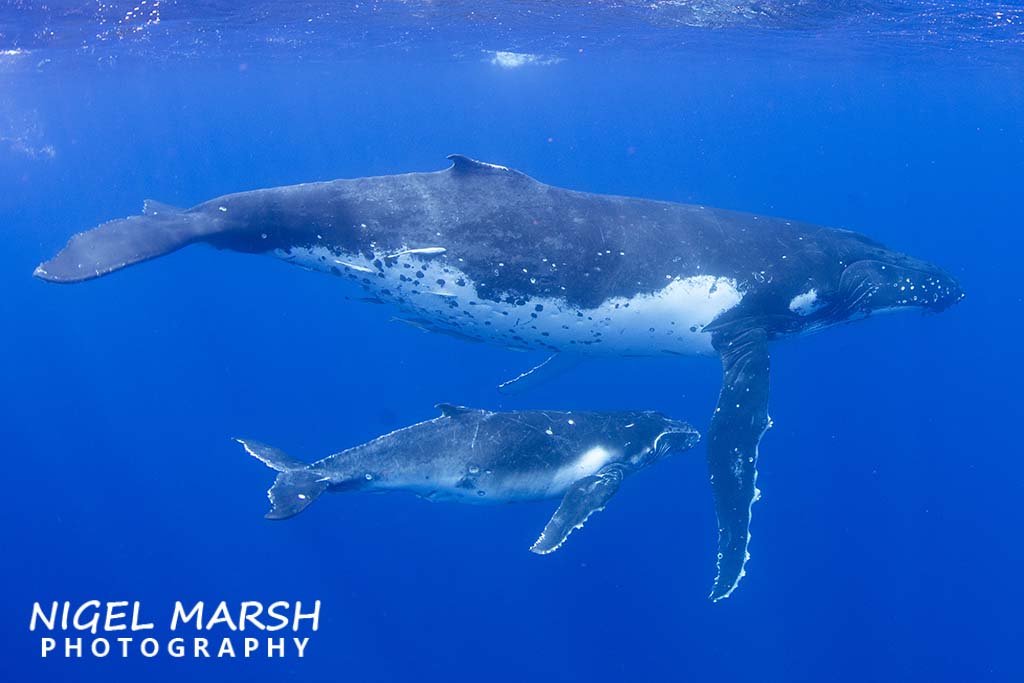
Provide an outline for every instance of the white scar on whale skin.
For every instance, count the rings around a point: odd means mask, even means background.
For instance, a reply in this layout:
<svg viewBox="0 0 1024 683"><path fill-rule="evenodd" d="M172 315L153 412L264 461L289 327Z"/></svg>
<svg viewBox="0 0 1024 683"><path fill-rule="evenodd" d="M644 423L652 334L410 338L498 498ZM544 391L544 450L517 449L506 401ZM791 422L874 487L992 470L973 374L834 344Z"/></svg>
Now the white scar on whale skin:
<svg viewBox="0 0 1024 683"><path fill-rule="evenodd" d="M705 274L687 277L666 277L666 285L658 291L608 298L594 308L580 308L551 295L522 296L528 303L523 305L481 298L474 283L442 246L412 249L385 256L387 266L378 269L374 263L379 255L336 253L322 246L275 250L272 255L302 267L345 275L365 286L379 298L441 329L514 348L553 350L586 354L629 355L714 355L710 334L703 333L703 328L721 314L739 304L743 296L734 279Z"/></svg>
<svg viewBox="0 0 1024 683"><path fill-rule="evenodd" d="M426 248L406 249L389 255L385 258L392 259L407 255L417 254L426 255L437 255L445 253L447 249L443 247L424 247Z"/></svg>
<svg viewBox="0 0 1024 683"><path fill-rule="evenodd" d="M824 305L818 301L817 290L813 288L805 292L797 295L793 297L788 306L789 310L802 316L806 316L811 314L820 309Z"/></svg>
<svg viewBox="0 0 1024 683"><path fill-rule="evenodd" d="M374 269L369 267L355 264L353 264L338 260L335 260L334 263L345 267L354 270L366 273L375 273Z"/></svg>

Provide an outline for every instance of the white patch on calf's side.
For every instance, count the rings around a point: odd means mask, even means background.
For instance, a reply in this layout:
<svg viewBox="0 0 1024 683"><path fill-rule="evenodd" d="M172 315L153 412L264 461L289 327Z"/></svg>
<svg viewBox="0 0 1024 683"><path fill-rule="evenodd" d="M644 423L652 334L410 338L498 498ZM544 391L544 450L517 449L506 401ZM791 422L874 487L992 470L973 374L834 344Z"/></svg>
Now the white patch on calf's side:
<svg viewBox="0 0 1024 683"><path fill-rule="evenodd" d="M610 452L602 446L595 446L583 454L574 466L588 473L586 474L593 474L606 464L610 458Z"/></svg>
<svg viewBox="0 0 1024 683"><path fill-rule="evenodd" d="M582 453L576 461L560 468L553 476L550 490L552 494L562 492L575 482L585 477L595 474L607 464L615 459L617 453L602 446L597 445Z"/></svg>

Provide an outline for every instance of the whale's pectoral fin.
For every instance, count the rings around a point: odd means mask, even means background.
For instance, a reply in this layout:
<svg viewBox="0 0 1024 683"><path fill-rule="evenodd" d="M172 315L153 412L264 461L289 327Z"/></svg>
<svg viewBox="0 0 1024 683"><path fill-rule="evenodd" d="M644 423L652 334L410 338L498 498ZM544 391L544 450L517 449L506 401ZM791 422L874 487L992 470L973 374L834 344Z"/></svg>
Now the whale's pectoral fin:
<svg viewBox="0 0 1024 683"><path fill-rule="evenodd" d="M723 384L717 408L709 430L707 457L719 528L718 555L718 573L710 597L716 601L729 596L744 574L744 566L748 557L749 528L752 505L759 495L756 485L758 445L769 424L767 409L769 389L769 357L767 349L767 335L763 329L755 328L738 332L716 333L714 344L722 359L724 373Z"/></svg>
<svg viewBox="0 0 1024 683"><path fill-rule="evenodd" d="M574 368L582 361L582 356L575 354L555 353L540 364L512 379L502 383L498 387L499 392L508 395L517 395L530 390L557 377Z"/></svg>
<svg viewBox="0 0 1024 683"><path fill-rule="evenodd" d="M557 550L574 530L582 527L591 514L603 509L609 500L615 493L625 475L624 469L618 465L610 465L596 474L585 477L572 484L564 496L561 504L547 524L540 536L530 549L534 553L547 554Z"/></svg>

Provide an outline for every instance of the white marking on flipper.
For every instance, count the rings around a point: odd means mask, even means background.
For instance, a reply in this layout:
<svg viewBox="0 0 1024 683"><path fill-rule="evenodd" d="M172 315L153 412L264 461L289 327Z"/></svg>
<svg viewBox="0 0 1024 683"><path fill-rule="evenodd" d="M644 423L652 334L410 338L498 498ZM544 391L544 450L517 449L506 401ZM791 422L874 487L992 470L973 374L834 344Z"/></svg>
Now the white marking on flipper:
<svg viewBox="0 0 1024 683"><path fill-rule="evenodd" d="M576 367L583 359L579 355L558 353L550 356L538 365L524 372L512 379L499 384L497 388L499 392L508 395L516 395L534 388Z"/></svg>
<svg viewBox="0 0 1024 683"><path fill-rule="evenodd" d="M604 510L606 506L602 506L593 509L578 523L570 528L558 543L549 549L545 550L537 549L545 539L545 534L542 530L542 533L531 547L530 551L540 555L544 555L549 554L557 550L565 543L572 532L583 527L591 515Z"/></svg>
<svg viewBox="0 0 1024 683"><path fill-rule="evenodd" d="M264 463L265 464L269 465L269 463L265 457L253 450L245 440L238 438L233 439L238 443L243 446L244 450L251 456Z"/></svg>
<svg viewBox="0 0 1024 683"><path fill-rule="evenodd" d="M764 435L773 425L771 417L767 416L766 426L759 436L755 445L753 477L753 483L754 493L748 506L747 523L747 536L744 554L744 559L736 579L726 592L716 598L712 598L712 602L717 602L731 596L741 580L745 577L745 567L750 558L749 548L751 539L750 526L752 519L752 509L754 504L760 500L761 492L757 487L758 470L756 466L759 455L759 444ZM721 575L721 565L722 553L718 553L718 560L715 565L719 576Z"/></svg>

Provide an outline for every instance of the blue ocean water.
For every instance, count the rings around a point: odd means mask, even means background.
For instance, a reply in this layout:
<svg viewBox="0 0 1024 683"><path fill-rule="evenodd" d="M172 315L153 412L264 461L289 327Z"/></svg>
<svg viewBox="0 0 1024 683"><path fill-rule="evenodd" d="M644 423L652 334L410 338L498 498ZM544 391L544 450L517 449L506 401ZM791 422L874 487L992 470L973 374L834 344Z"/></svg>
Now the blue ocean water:
<svg viewBox="0 0 1024 683"><path fill-rule="evenodd" d="M256 3L242 10L225 3L8 3L0 12L0 320L0 434L6 455L0 575L0 654L7 681L386 680L1015 681L1024 679L1020 532L1024 474L1020 445L1024 143L1024 10L1009 3L882 2L428 3ZM145 197L185 207L224 193L307 181L442 169L453 152L513 167L554 186L726 207L849 228L941 265L961 281L968 298L942 315L893 314L773 346L771 430L763 439L748 574L731 599L711 604L716 525L701 447L636 476L559 552L542 558L527 552L556 502L483 507L427 503L407 494L327 496L294 521L264 521L270 472L230 440L247 435L311 460L434 415L438 401L495 409L657 409L706 429L719 390L721 369L715 359L597 359L522 397L503 397L494 387L544 358L460 341L395 322L389 309L348 300L339 282L267 259L197 247L79 286L56 286L31 278L33 268L82 229L139 211ZM322 600L320 624L303 658L40 657L40 633L28 631L33 601L139 600L162 638L173 601Z"/></svg>

